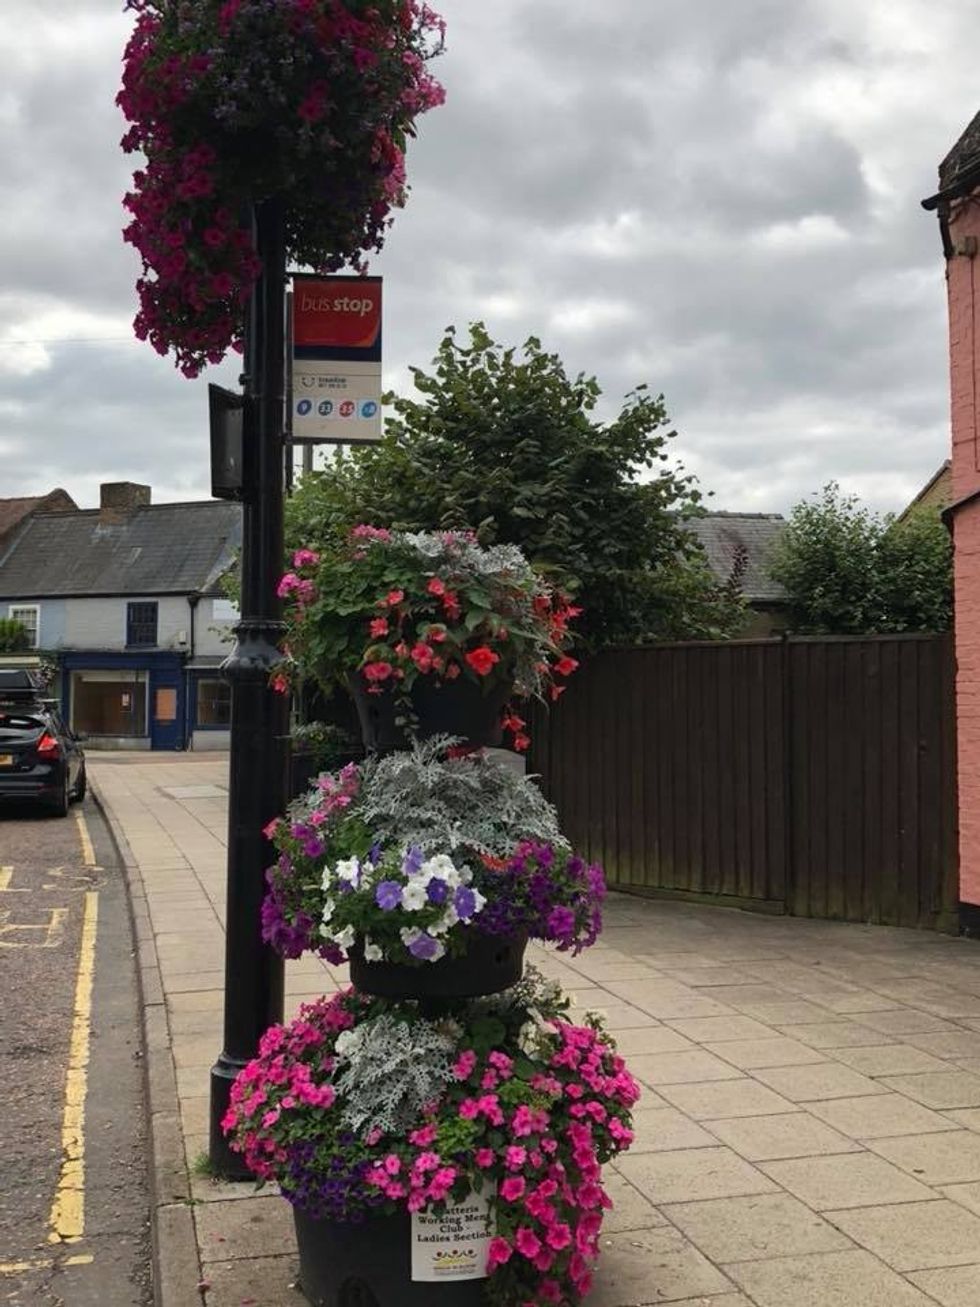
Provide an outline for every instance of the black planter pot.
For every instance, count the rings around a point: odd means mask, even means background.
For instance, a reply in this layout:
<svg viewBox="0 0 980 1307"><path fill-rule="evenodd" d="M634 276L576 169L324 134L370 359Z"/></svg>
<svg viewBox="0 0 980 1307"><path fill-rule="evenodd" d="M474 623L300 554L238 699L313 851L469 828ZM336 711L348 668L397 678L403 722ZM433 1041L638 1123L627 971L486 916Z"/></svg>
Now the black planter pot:
<svg viewBox="0 0 980 1307"><path fill-rule="evenodd" d="M294 1207L295 1224L300 1260L299 1286L312 1307L486 1307L485 1279L440 1283L411 1281L410 1218L405 1212L391 1217L374 1217L356 1225L317 1220Z"/></svg>
<svg viewBox="0 0 980 1307"><path fill-rule="evenodd" d="M356 990L375 996L397 999L459 999L497 993L514 985L522 978L527 934L509 938L490 937L474 930L470 932L466 953L458 957L444 957L435 962L425 962L414 965L385 962L368 962L364 958L360 939L349 951L351 981Z"/></svg>
<svg viewBox="0 0 980 1307"><path fill-rule="evenodd" d="M461 676L457 680L438 684L426 678L416 681L410 693L412 706L417 722L414 733L419 740L443 733L459 737L475 747L497 747L502 741L501 715L514 689L509 683L503 683L484 693L481 686ZM396 719L403 711L390 689L378 694L370 694L360 677L351 677L349 689L356 706L365 748L370 752L382 755L410 748L410 737Z"/></svg>

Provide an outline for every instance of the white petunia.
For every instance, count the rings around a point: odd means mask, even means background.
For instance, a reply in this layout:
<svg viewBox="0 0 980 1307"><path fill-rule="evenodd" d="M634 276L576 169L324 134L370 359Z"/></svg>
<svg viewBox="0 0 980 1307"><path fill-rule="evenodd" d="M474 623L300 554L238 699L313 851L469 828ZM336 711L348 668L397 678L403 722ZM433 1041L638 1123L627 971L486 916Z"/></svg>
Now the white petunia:
<svg viewBox="0 0 980 1307"><path fill-rule="evenodd" d="M336 905L333 899L327 898L324 903L321 920L324 926L331 920Z"/></svg>
<svg viewBox="0 0 980 1307"><path fill-rule="evenodd" d="M355 889L359 886L361 871L359 860L355 858L339 861L336 865L334 873L338 881L342 881Z"/></svg>
<svg viewBox="0 0 980 1307"><path fill-rule="evenodd" d="M417 878L413 878L402 888L401 899L402 907L407 911L419 911L427 905L427 895L426 884Z"/></svg>
<svg viewBox="0 0 980 1307"><path fill-rule="evenodd" d="M355 937L355 931L353 925L349 925L339 931L335 932L332 936L333 941L340 947L346 951L352 947Z"/></svg>
<svg viewBox="0 0 980 1307"><path fill-rule="evenodd" d="M371 941L369 937L365 937L363 951L365 960L369 962L377 962L382 960L383 956L382 949Z"/></svg>

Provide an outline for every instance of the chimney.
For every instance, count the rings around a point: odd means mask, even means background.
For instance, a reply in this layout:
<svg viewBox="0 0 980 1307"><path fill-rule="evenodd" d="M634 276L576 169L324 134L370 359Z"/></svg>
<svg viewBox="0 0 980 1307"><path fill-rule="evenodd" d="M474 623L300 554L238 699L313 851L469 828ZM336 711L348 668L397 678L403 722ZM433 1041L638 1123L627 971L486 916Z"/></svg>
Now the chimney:
<svg viewBox="0 0 980 1307"><path fill-rule="evenodd" d="M131 482L101 483L100 490L100 522L107 524L120 523L126 520L137 508L150 505L151 501L151 487Z"/></svg>

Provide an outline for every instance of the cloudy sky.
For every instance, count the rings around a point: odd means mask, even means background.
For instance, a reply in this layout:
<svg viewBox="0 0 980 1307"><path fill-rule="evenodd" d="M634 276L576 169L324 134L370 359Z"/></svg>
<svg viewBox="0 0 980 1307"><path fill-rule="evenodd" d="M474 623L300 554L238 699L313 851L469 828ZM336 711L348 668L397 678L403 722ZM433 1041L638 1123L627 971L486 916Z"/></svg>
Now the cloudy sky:
<svg viewBox="0 0 980 1307"><path fill-rule="evenodd" d="M880 509L900 508L945 458L948 421L945 296L937 222L918 203L935 189L936 165L976 111L976 9L957 0L622 0L434 0L449 23L449 49L438 65L448 103L427 117L408 160L413 193L373 270L386 276L386 382L407 387L407 365L428 362L446 325L483 318L497 339L513 345L536 333L570 368L597 375L611 411L639 381L663 392L678 436L674 451L724 509L780 512L833 477ZM120 235L131 162L117 148L124 127L114 105L121 51L131 24L119 0L1 0L0 22L0 498L64 486L85 507L97 502L99 481L128 478L152 483L155 502L208 495L206 380L234 385L238 369L227 364L190 383L131 335L137 260Z"/></svg>

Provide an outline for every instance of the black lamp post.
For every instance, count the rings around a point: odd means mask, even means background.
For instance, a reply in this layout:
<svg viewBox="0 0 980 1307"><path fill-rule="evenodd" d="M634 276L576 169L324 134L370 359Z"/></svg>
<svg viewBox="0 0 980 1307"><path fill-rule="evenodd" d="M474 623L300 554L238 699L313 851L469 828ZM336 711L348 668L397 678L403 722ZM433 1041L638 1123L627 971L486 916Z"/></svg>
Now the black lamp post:
<svg viewBox="0 0 980 1307"><path fill-rule="evenodd" d="M283 963L260 938L260 911L265 889L264 874L271 855L262 828L286 806L288 699L270 688L270 674L280 656L277 646L282 631L281 604L275 592L283 561L283 447L285 347L285 258L283 204L276 198L255 205L252 231L263 270L251 296L246 326L243 497L244 507L241 564L241 619L236 629L236 646L222 669L232 688L226 917L224 1043L210 1077L210 1161L215 1170L232 1179L251 1178L239 1155L229 1150L221 1126L235 1077L256 1052L263 1031L283 1018Z"/></svg>

